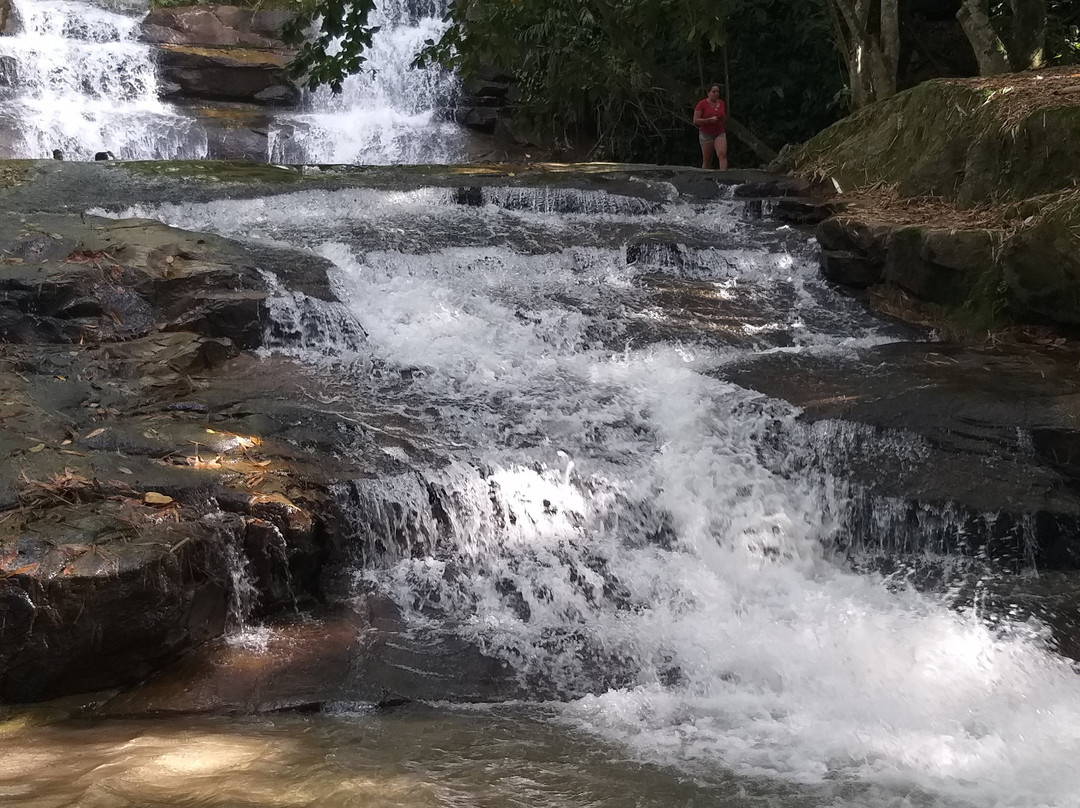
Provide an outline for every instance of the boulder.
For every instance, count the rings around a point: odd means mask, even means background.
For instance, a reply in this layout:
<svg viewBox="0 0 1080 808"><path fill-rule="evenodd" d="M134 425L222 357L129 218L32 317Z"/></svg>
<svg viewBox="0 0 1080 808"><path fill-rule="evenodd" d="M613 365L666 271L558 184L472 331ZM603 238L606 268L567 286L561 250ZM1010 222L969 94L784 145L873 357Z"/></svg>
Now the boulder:
<svg viewBox="0 0 1080 808"><path fill-rule="evenodd" d="M17 80L18 72L18 63L15 57L3 54L0 58L0 88L10 87L14 86Z"/></svg>
<svg viewBox="0 0 1080 808"><path fill-rule="evenodd" d="M127 503L93 502L57 509L31 505L28 514L0 533L0 701L28 701L110 687L144 677L188 647L217 635L224 629L228 600L226 555L212 528L197 522L159 523L158 508L131 497ZM72 477L36 492L42 497L68 498L79 496Z"/></svg>
<svg viewBox="0 0 1080 808"><path fill-rule="evenodd" d="M1080 326L1080 210L1080 200L1063 203L1045 210L1033 218L1029 227L1024 228L1008 241L1002 254L1003 281L1010 306L1019 317L1039 322L1056 324L1072 328Z"/></svg>
<svg viewBox="0 0 1080 808"><path fill-rule="evenodd" d="M243 9L233 6L188 6L186 7L153 9L144 19L142 25L142 37L144 41L159 44L283 49L282 30L295 14L285 10L259 10Z"/></svg>
<svg viewBox="0 0 1080 808"><path fill-rule="evenodd" d="M160 46L159 64L162 81L177 85L185 98L236 101L254 104L270 104L293 103L299 99L299 92L293 82L286 77L284 69L291 57L291 52L248 48L209 47L165 44Z"/></svg>
<svg viewBox="0 0 1080 808"><path fill-rule="evenodd" d="M832 282L856 288L863 289L880 283L884 270L883 265L863 255L837 250L821 250L819 257L820 265L824 276Z"/></svg>
<svg viewBox="0 0 1080 808"><path fill-rule="evenodd" d="M498 109L493 107L467 106L460 106L455 111L455 120L460 124L476 131L490 134L494 132L500 117Z"/></svg>

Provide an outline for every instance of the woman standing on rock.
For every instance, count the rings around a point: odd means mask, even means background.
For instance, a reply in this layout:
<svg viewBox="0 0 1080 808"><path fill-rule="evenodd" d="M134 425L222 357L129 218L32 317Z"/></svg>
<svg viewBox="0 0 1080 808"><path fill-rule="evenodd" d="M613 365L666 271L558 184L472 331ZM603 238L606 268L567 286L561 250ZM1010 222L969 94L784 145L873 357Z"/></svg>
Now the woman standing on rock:
<svg viewBox="0 0 1080 808"><path fill-rule="evenodd" d="M717 155L719 169L727 170L727 146L725 130L725 103L720 97L720 85L714 84L709 87L707 97L698 102L694 110L693 123L699 130L699 140L702 152L702 168L706 169L710 168L713 152Z"/></svg>

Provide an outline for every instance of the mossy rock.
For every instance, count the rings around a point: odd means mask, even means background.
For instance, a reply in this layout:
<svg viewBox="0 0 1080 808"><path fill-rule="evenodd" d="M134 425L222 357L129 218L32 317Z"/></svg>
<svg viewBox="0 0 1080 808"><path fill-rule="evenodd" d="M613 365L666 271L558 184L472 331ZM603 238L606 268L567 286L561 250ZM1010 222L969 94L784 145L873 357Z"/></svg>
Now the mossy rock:
<svg viewBox="0 0 1080 808"><path fill-rule="evenodd" d="M1009 241L1003 257L1003 280L1010 306L1020 317L1080 329L1080 195L1071 199L1050 206L1027 227Z"/></svg>
<svg viewBox="0 0 1080 808"><path fill-rule="evenodd" d="M862 109L824 131L805 144L784 154L773 169L835 177L844 191L881 183L895 185L902 196L939 196L970 206L993 201L1011 201L1069 189L1080 172L1080 105L1047 105L1030 101L1018 106L1006 91L954 80L933 80Z"/></svg>

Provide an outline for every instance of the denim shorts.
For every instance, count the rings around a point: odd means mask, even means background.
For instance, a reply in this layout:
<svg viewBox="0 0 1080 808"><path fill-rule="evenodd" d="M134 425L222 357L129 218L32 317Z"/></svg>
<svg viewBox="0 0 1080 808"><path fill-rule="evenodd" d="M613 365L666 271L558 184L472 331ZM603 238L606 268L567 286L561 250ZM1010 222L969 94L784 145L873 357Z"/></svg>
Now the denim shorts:
<svg viewBox="0 0 1080 808"><path fill-rule="evenodd" d="M726 138L726 134L722 133L718 135L709 135L699 130L699 143L703 144L710 143L714 142L716 138Z"/></svg>

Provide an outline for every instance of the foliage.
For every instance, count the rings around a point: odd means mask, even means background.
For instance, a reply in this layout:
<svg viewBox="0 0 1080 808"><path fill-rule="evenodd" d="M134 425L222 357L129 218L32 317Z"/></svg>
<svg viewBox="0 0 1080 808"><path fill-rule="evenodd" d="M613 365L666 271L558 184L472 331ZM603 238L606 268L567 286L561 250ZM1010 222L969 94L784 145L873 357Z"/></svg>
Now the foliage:
<svg viewBox="0 0 1080 808"><path fill-rule="evenodd" d="M1080 4L1073 0L1048 0L1048 17L1046 47L1046 56L1048 63L1056 65L1080 64Z"/></svg>
<svg viewBox="0 0 1080 808"><path fill-rule="evenodd" d="M846 114L845 73L842 62L834 47L829 21L821 5L795 0L743 0L732 5L728 18L731 97L731 111L772 147L780 149L784 144L802 142Z"/></svg>
<svg viewBox="0 0 1080 808"><path fill-rule="evenodd" d="M437 61L472 76L491 68L517 78L522 118L541 136L557 145L585 140L595 143L595 156L621 159L648 158L663 150L670 140L689 137L689 109L701 95L702 61L716 56L725 40L724 5L713 0L517 0L511 3L452 0L449 12L451 26L439 42L430 42L420 61Z"/></svg>
<svg viewBox="0 0 1080 808"><path fill-rule="evenodd" d="M375 0L318 0L314 5L303 8L285 28L284 35L286 41L300 46L288 69L290 76L311 87L327 84L336 92L340 91L342 81L346 76L360 71L366 59L364 51L371 46L372 37L380 28L368 24L369 13L374 9Z"/></svg>
<svg viewBox="0 0 1080 808"><path fill-rule="evenodd" d="M828 24L818 5L798 0L541 0L506 3L453 0L450 10L451 27L439 42L430 42L420 61L434 60L470 75L492 68L516 76L521 96L519 107L537 132L554 143L590 141L595 156L618 159L695 162L699 150L690 125L690 111L710 83L730 84L734 109L752 132L776 148L791 139L803 139L837 118L842 76L830 44ZM733 159L748 161L734 142Z"/></svg>

